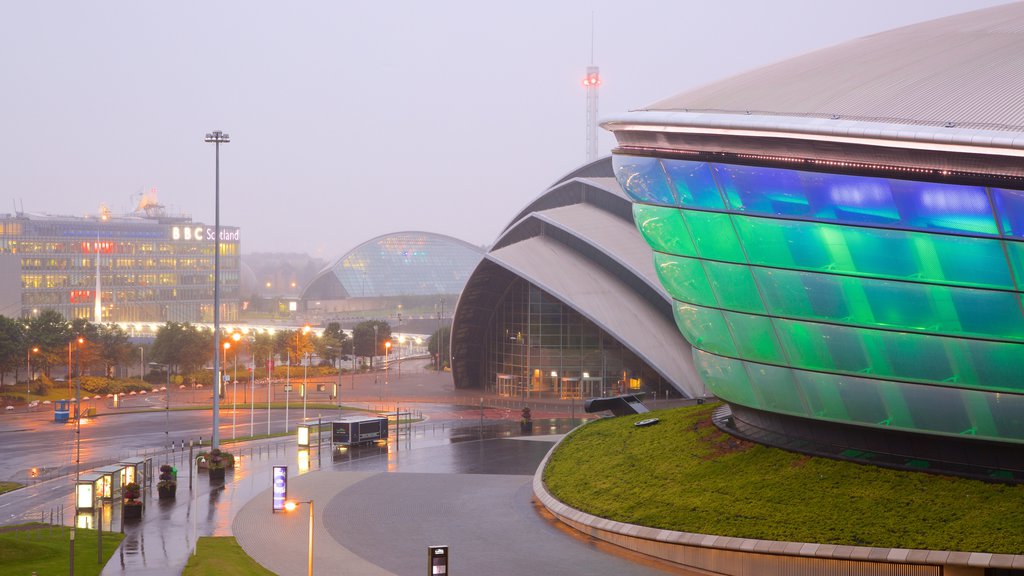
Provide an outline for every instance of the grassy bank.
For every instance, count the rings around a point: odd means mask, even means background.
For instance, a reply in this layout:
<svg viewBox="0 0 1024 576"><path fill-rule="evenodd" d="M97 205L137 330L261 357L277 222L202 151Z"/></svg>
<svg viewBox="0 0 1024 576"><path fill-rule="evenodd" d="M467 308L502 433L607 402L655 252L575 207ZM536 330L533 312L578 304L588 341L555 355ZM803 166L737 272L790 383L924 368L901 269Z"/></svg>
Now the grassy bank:
<svg viewBox="0 0 1024 576"><path fill-rule="evenodd" d="M181 576L273 576L274 573L262 567L249 557L237 543L234 537L203 537L198 540L196 549L197 555L191 557Z"/></svg>
<svg viewBox="0 0 1024 576"><path fill-rule="evenodd" d="M0 574L67 574L69 570L70 528L33 523L0 528ZM79 576L93 576L98 575L123 538L123 534L103 532L103 556L102 563L97 560L97 532L93 530L76 529L76 537L74 573Z"/></svg>
<svg viewBox="0 0 1024 576"><path fill-rule="evenodd" d="M1012 486L912 472L904 472L795 454L740 441L717 430L710 422L711 405L655 412L661 423L640 429L632 425L640 416L604 419L588 424L565 440L550 460L543 477L552 494L567 504L594 515L630 523L688 532L785 541L1024 554L1024 486Z"/></svg>

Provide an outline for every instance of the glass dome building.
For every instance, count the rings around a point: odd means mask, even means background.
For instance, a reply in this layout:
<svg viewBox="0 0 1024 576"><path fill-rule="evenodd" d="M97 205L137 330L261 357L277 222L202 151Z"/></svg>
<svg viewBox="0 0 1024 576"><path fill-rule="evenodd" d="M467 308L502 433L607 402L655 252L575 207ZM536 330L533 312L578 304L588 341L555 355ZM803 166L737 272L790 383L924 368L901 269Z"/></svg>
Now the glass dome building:
<svg viewBox="0 0 1024 576"><path fill-rule="evenodd" d="M483 256L483 249L453 237L426 232L408 231L383 235L364 242L321 271L303 292L301 298L308 309L330 318L340 313L391 309L403 304L408 315L426 311L436 304L439 298L454 303L472 272Z"/></svg>
<svg viewBox="0 0 1024 576"><path fill-rule="evenodd" d="M980 471L1006 477L1024 477L1024 163L1024 115L1019 74L1012 73L1024 48L1024 5L1013 4L923 23L835 46L688 92L603 123L616 135L615 174L633 203L634 221L650 247L661 283L672 297L677 327L691 345L694 363L705 385L732 408L727 422L737 432L768 443L901 465Z"/></svg>

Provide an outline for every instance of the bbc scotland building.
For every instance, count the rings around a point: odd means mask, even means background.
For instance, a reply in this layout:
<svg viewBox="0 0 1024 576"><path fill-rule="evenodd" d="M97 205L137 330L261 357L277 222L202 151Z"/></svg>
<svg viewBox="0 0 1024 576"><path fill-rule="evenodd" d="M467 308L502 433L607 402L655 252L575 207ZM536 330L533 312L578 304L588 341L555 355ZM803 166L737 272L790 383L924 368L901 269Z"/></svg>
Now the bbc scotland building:
<svg viewBox="0 0 1024 576"><path fill-rule="evenodd" d="M213 317L214 267L214 226L193 222L189 216L166 216L160 206L149 205L148 209L122 216L105 213L84 217L23 213L0 215L0 314L12 317L29 317L49 308L68 318L107 322L211 322ZM240 304L240 229L221 225L221 318L228 322L237 320Z"/></svg>
<svg viewBox="0 0 1024 576"><path fill-rule="evenodd" d="M1024 103L1019 64L1024 48L1024 4L1011 4L932 21L855 40L737 76L604 121L616 137L615 175L633 202L634 221L651 248L661 283L673 299L677 327L691 345L693 362L705 386L732 408L726 422L739 433L768 443L900 465L981 471L1003 477L1024 475Z"/></svg>

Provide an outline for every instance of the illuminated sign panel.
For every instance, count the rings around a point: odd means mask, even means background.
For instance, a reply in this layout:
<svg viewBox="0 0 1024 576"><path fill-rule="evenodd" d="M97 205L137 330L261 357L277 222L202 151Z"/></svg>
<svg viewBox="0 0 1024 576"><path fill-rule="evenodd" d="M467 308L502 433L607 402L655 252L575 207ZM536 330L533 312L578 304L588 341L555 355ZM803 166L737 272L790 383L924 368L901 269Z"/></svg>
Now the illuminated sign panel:
<svg viewBox="0 0 1024 576"><path fill-rule="evenodd" d="M284 510L285 504L287 497L287 466L273 466L272 476L273 480L272 491L272 510L275 512Z"/></svg>
<svg viewBox="0 0 1024 576"><path fill-rule="evenodd" d="M173 226L171 229L171 239L175 241L214 241L216 237L216 233L215 228L202 226ZM220 231L220 241L240 241L240 229L233 230L222 228Z"/></svg>

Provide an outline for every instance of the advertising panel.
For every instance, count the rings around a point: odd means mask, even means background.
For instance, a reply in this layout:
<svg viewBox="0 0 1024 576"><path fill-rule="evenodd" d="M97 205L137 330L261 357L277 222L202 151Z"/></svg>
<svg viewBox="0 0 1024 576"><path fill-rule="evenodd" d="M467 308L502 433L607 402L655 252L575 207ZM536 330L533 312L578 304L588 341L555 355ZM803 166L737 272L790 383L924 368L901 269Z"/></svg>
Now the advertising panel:
<svg viewBox="0 0 1024 576"><path fill-rule="evenodd" d="M284 510L285 504L287 497L287 466L273 466L272 476L273 480L272 489L272 508L273 512Z"/></svg>

